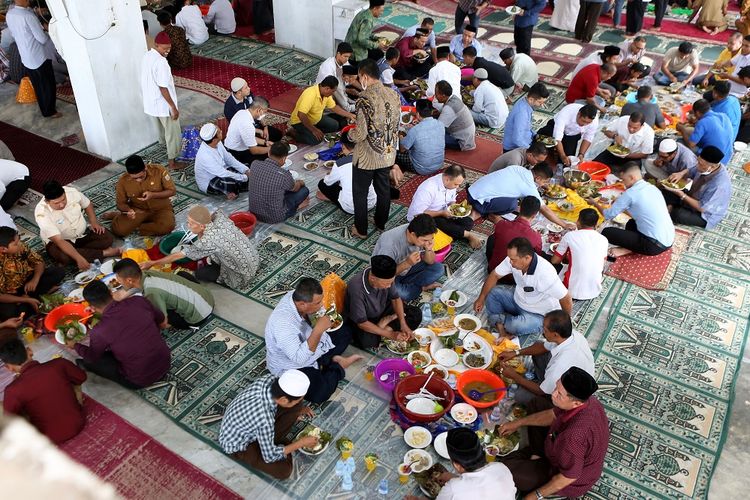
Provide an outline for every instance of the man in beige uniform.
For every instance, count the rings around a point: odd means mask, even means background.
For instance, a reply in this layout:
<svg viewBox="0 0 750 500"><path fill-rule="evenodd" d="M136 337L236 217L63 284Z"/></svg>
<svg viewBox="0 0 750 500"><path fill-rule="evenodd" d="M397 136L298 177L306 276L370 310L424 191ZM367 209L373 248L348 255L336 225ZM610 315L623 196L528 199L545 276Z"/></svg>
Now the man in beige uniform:
<svg viewBox="0 0 750 500"><path fill-rule="evenodd" d="M163 166L155 164L146 165L140 156L132 155L126 161L126 173L122 174L116 185L116 200L117 212L108 212L104 214L103 218L112 220L112 231L116 236L123 237L129 235L137 229L142 236L163 235L170 233L175 228L175 218L173 209L170 199L176 192L175 186L168 172Z"/></svg>

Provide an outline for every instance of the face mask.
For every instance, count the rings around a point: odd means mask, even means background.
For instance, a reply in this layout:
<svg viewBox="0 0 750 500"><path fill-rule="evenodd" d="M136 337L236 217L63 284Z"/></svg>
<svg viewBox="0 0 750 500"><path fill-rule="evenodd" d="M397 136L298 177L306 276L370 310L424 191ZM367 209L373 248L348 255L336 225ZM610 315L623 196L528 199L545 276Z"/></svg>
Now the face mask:
<svg viewBox="0 0 750 500"><path fill-rule="evenodd" d="M709 170L705 172L699 172L701 176L706 176L711 174L716 170Z"/></svg>

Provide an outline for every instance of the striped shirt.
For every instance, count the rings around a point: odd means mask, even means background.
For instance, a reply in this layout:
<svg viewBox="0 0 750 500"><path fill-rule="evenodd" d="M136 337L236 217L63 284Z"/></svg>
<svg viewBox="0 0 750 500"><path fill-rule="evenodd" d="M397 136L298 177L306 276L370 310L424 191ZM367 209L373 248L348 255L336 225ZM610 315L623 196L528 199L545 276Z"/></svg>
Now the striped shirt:
<svg viewBox="0 0 750 500"><path fill-rule="evenodd" d="M219 442L223 450L229 454L244 451L253 442L258 442L263 460L267 463L279 462L285 458L283 445L275 445L275 421L277 406L272 397L270 388L276 378L268 374L255 381L235 398L227 408L222 419L219 437Z"/></svg>
<svg viewBox="0 0 750 500"><path fill-rule="evenodd" d="M203 286L175 274L152 271L146 271L144 275L143 285L145 297L166 316L168 310L174 311L189 324L198 324L211 314L214 304L214 300L210 291Z"/></svg>
<svg viewBox="0 0 750 500"><path fill-rule="evenodd" d="M312 332L312 327L308 320L300 315L292 299L293 292L289 291L279 302L266 322L265 335L267 355L266 360L268 370L273 374L279 376L288 369L299 369L307 367L318 367L317 359L333 348L334 345L328 333L323 333L315 352L310 351L307 341Z"/></svg>

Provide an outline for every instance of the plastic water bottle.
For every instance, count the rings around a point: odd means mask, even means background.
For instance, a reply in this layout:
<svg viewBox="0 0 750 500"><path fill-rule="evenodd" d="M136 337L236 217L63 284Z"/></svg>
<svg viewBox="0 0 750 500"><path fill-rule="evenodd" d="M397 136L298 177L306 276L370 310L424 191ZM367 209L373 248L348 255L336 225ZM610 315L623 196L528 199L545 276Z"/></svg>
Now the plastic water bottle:
<svg viewBox="0 0 750 500"><path fill-rule="evenodd" d="M504 415L502 410L501 407L501 403L499 403L499 404L495 406L489 416L489 418L490 422L497 423L501 421L505 415Z"/></svg>
<svg viewBox="0 0 750 500"><path fill-rule="evenodd" d="M423 303L421 307L422 316L422 320L423 324L429 324L432 320L432 315L431 304L427 303Z"/></svg>
<svg viewBox="0 0 750 500"><path fill-rule="evenodd" d="M379 483L378 488L377 492L381 495L388 495L389 493L389 488L388 481L387 479L382 479Z"/></svg>
<svg viewBox="0 0 750 500"><path fill-rule="evenodd" d="M442 293L442 288L438 286L438 287L433 290L432 300L433 304L440 301L440 297Z"/></svg>
<svg viewBox="0 0 750 500"><path fill-rule="evenodd" d="M95 259L92 264L93 269L98 273L99 272L101 267L101 263L99 259Z"/></svg>
<svg viewBox="0 0 750 500"><path fill-rule="evenodd" d="M514 384L511 384L507 391L507 394L506 399L509 400L514 400L515 394L517 390L518 386L516 383L512 383Z"/></svg>

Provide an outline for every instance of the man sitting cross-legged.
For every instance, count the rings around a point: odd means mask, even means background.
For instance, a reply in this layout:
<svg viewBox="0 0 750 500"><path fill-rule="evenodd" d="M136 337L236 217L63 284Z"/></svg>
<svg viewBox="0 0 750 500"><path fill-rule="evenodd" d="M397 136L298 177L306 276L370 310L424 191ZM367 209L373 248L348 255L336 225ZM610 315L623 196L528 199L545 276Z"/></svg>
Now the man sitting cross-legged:
<svg viewBox="0 0 750 500"><path fill-rule="evenodd" d="M353 114L343 109L334 101L333 96L339 86L338 78L329 75L318 84L309 87L302 92L291 114L290 121L297 141L304 144L319 144L323 139L325 133L335 132L340 129L338 121L331 117L322 115L325 109L329 109L336 114L353 121L357 117Z"/></svg>
<svg viewBox="0 0 750 500"><path fill-rule="evenodd" d="M222 131L212 123L206 123L200 129L201 144L196 155L194 170L196 183L201 191L213 195L224 194L228 200L235 200L241 192L248 192L248 167L232 156L226 149L222 141Z"/></svg>
<svg viewBox="0 0 750 500"><path fill-rule="evenodd" d="M344 314L352 331L354 344L361 348L373 348L378 346L381 338L408 340L414 336L412 330L418 327L422 319L421 311L415 306L405 305L399 295L395 285L397 263L390 257L383 255L376 255L371 258L371 266L350 278L347 285L346 302Z"/></svg>
<svg viewBox="0 0 750 500"><path fill-rule="evenodd" d="M351 332L345 325L333 332L327 332L331 326L331 320L329 316L320 313L323 308L323 289L317 280L310 278L301 278L293 290L282 297L266 322L265 334L266 346L266 362L268 370L277 376L290 369L298 369L310 378L311 388L304 397L310 402L321 403L329 399L345 375L345 369L363 357L358 354L345 357L341 355L351 341Z"/></svg>
<svg viewBox="0 0 750 500"><path fill-rule="evenodd" d="M281 141L271 146L268 158L264 160L257 160L252 163L247 173L249 179L248 186L249 192L253 193L249 197L249 211L254 213L259 221L271 224L279 223L291 217L299 210L309 206L309 190L302 179L295 180L290 171L283 168L289 151L289 145Z"/></svg>
<svg viewBox="0 0 750 500"><path fill-rule="evenodd" d="M29 422L54 443L61 443L77 435L85 426L85 416L81 404L82 399L80 386L87 378L86 372L64 358L53 359L44 363L35 362L31 349L25 346L21 340L15 336L0 345L0 359L8 370L16 374L16 378L6 387L4 393L3 408L6 414L13 414L25 417Z"/></svg>
<svg viewBox="0 0 750 500"><path fill-rule="evenodd" d="M134 295L143 295L166 317L160 327L165 329L171 326L180 329L198 325L205 321L213 311L214 299L210 291L198 283L196 279L186 272L177 274L152 271L142 271L137 263L131 259L127 258L118 261L113 268L117 280L125 289L114 293L114 298L119 301Z"/></svg>

